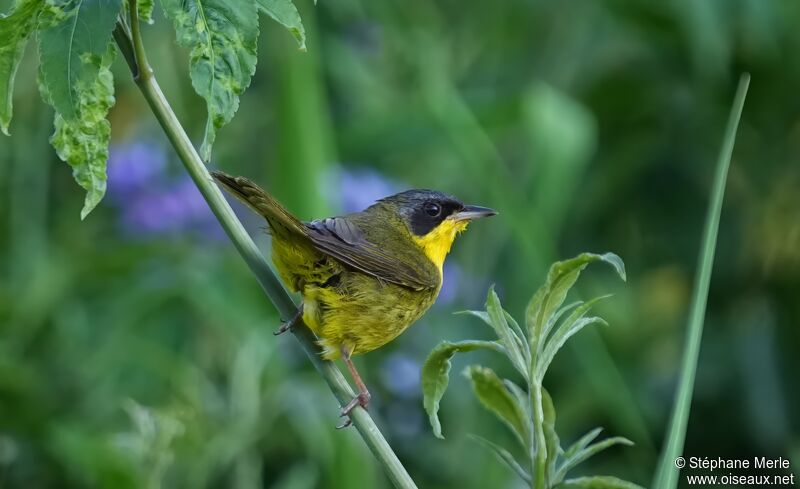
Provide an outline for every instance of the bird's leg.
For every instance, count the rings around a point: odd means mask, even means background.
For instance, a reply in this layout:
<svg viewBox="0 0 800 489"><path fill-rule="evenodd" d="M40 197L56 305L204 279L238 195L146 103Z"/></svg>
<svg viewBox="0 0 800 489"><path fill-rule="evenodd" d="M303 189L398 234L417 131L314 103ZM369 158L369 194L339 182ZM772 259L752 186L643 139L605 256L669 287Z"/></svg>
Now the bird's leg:
<svg viewBox="0 0 800 489"><path fill-rule="evenodd" d="M279 329L272 333L276 336L280 335L288 331L302 318L303 312L303 304L301 303L295 315L291 319L287 321L283 321Z"/></svg>
<svg viewBox="0 0 800 489"><path fill-rule="evenodd" d="M359 393L346 405L341 410L341 417L349 416L352 411L356 406L360 406L366 409L369 403L371 396L366 386L360 376L351 358L351 352L346 346L342 346L341 349L342 358L346 365L358 389ZM349 417L342 425L337 427L339 429L347 427L353 423Z"/></svg>

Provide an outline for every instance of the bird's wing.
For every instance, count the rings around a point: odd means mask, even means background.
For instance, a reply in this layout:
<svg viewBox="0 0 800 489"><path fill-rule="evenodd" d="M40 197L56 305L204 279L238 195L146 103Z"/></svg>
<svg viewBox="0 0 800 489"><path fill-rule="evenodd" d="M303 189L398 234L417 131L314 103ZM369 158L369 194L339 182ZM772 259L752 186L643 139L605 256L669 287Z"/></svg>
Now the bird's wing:
<svg viewBox="0 0 800 489"><path fill-rule="evenodd" d="M434 288L439 285L439 271L422 253L412 247L388 254L383 248L371 241L351 219L346 217L330 218L303 224L272 197L251 181L242 177L234 177L221 172L212 172L213 177L235 196L267 219L273 236L283 239L304 250L313 250L332 257L342 263L385 282L391 282L416 290ZM387 230L390 234L383 239L409 239L396 232L397 236L391 236L391 230ZM315 256L307 256L311 260L317 260Z"/></svg>
<svg viewBox="0 0 800 489"><path fill-rule="evenodd" d="M336 217L307 223L308 235L315 247L322 252L351 267L384 281L401 285L416 290L435 288L439 285L439 272L422 254L413 249L413 253L389 253L379 245L370 241L357 224L344 217Z"/></svg>

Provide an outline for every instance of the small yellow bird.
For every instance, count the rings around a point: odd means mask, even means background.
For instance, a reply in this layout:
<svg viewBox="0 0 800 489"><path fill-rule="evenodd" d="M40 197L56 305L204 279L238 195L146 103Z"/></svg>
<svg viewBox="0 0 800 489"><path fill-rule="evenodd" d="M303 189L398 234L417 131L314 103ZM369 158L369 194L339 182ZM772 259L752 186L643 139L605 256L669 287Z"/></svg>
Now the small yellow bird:
<svg viewBox="0 0 800 489"><path fill-rule="evenodd" d="M371 396L351 361L351 356L372 351L394 339L425 313L435 300L441 288L443 263L457 234L465 229L471 220L497 214L492 209L464 204L454 197L433 190L409 190L382 199L361 212L304 223L291 214L275 199L247 178L231 176L221 172L212 172L213 177L227 190L267 220L272 238L272 259L282 279L290 290L302 294L303 302L295 319L284 324L278 332L285 332L300 317L319 338L325 360L344 359L360 393L341 410L345 417L358 405L366 408Z"/></svg>

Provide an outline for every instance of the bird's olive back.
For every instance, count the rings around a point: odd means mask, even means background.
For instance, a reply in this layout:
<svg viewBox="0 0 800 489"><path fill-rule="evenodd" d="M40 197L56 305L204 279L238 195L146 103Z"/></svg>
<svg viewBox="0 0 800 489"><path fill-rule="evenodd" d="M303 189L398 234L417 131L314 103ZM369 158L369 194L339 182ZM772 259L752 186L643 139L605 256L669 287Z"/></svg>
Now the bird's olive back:
<svg viewBox="0 0 800 489"><path fill-rule="evenodd" d="M380 203L391 207L403 220L413 235L424 236L434 229L449 216L463 208L464 204L454 197L437 191L429 190L409 190L380 200Z"/></svg>

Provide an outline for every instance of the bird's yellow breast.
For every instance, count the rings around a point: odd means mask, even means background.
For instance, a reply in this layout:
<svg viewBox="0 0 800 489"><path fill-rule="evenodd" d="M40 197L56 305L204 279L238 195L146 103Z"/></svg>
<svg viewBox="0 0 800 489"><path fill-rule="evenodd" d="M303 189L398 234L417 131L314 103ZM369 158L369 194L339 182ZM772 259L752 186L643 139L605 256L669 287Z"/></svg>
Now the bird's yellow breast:
<svg viewBox="0 0 800 489"><path fill-rule="evenodd" d="M440 224L426 235L420 237L416 236L413 237L414 242L420 247L428 258L432 262L436 265L440 272L440 281L443 264L457 234L465 230L468 224L468 221L457 221L446 219Z"/></svg>
<svg viewBox="0 0 800 489"><path fill-rule="evenodd" d="M306 285L303 291L304 302L303 311L303 320L320 338L319 342L323 347L323 358L330 360L339 359L342 346L346 346L352 355L366 353L382 346L397 337L421 316L433 303L439 290L430 289L417 291L392 283L381 283L375 278L357 271L344 270L339 288Z"/></svg>

